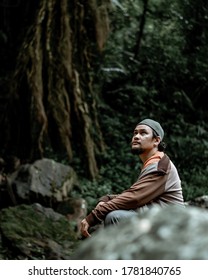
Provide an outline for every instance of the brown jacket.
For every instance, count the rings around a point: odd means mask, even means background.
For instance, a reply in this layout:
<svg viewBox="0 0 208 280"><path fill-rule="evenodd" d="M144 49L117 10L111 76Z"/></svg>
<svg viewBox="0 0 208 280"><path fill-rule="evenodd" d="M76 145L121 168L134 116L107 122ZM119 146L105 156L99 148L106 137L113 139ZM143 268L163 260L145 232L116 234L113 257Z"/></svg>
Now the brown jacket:
<svg viewBox="0 0 208 280"><path fill-rule="evenodd" d="M184 206L181 183L178 173L174 165L166 154L160 159L160 160L149 165L142 170L136 182L128 189L124 191L118 195L108 195L100 199L100 201L104 201L105 203L101 205L97 205L93 211L85 218L91 227L92 226L103 221L108 213L115 210L128 210L135 209L142 210L142 208L148 207L156 204L162 207L175 204L179 205Z"/></svg>

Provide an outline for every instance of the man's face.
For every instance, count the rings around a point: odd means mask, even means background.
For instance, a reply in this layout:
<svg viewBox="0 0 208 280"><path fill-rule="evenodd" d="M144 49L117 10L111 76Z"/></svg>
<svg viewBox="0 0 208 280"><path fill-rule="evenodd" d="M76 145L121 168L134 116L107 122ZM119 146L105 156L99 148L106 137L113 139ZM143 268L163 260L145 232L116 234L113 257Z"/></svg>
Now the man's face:
<svg viewBox="0 0 208 280"><path fill-rule="evenodd" d="M151 128L149 126L145 125L137 125L135 129L133 135L131 144L131 148L132 154L139 155L146 153L148 153L154 148L158 145L155 144L159 141L154 138L153 137L153 132Z"/></svg>

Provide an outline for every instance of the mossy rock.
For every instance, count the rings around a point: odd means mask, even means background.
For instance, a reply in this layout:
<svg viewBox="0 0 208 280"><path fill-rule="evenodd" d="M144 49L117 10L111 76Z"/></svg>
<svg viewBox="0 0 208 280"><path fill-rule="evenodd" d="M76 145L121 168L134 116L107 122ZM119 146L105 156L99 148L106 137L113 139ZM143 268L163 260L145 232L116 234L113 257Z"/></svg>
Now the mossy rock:
<svg viewBox="0 0 208 280"><path fill-rule="evenodd" d="M55 212L50 208L45 208L38 204L34 204L32 205L21 205L4 209L0 213L0 226L1 234L0 239L1 259L68 259L79 242L77 238L72 224L68 221L66 217L60 214Z"/></svg>

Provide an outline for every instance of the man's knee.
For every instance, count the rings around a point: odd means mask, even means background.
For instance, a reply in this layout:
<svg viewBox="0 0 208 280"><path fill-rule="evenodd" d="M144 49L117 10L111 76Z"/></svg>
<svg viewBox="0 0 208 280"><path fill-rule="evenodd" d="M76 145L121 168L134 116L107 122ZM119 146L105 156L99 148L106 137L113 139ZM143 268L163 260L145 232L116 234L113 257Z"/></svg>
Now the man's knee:
<svg viewBox="0 0 208 280"><path fill-rule="evenodd" d="M113 211L107 214L105 218L104 224L105 226L113 224L117 224L120 218L119 217L118 213L117 212L119 211L114 210L116 211Z"/></svg>
<svg viewBox="0 0 208 280"><path fill-rule="evenodd" d="M104 224L105 226L114 224L118 224L119 222L120 221L127 218L131 218L131 217L136 215L136 212L135 211L121 210L116 210L114 211L113 211L107 214L105 219Z"/></svg>

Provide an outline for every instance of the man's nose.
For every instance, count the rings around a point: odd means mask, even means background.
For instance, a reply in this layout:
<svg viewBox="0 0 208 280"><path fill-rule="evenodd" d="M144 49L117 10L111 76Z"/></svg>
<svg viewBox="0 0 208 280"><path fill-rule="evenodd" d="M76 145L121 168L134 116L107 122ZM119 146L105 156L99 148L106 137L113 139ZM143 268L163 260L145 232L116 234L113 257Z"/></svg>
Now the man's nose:
<svg viewBox="0 0 208 280"><path fill-rule="evenodd" d="M133 138L134 139L139 139L140 135L139 133L138 133L134 135Z"/></svg>

